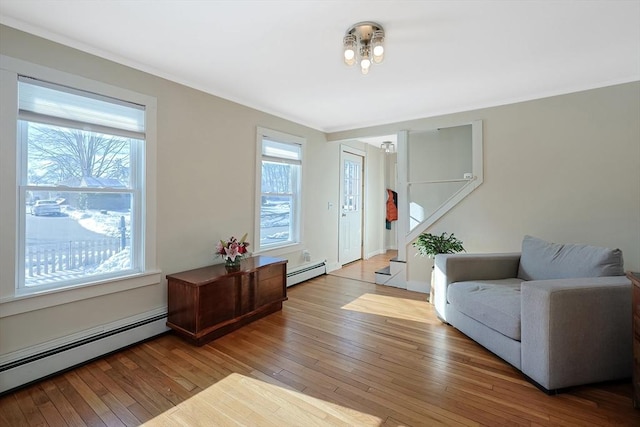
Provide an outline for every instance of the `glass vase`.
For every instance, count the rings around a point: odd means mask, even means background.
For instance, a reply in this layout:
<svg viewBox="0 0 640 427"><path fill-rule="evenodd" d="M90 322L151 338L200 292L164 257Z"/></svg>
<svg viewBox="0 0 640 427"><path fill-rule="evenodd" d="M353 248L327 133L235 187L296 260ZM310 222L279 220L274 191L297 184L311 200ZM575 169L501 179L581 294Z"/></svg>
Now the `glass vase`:
<svg viewBox="0 0 640 427"><path fill-rule="evenodd" d="M240 271L241 265L241 258L236 256L235 260L234 260L227 258L225 261L225 267L228 273L229 272L235 272Z"/></svg>

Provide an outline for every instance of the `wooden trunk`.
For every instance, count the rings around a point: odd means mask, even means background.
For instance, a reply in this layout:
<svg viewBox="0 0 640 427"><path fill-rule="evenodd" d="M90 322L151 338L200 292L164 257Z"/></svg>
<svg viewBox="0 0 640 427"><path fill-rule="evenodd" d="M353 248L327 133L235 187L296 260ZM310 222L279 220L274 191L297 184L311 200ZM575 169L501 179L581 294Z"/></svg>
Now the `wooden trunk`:
<svg viewBox="0 0 640 427"><path fill-rule="evenodd" d="M281 309L282 302L286 300L286 260L262 256L255 256L242 261L240 271L228 273L223 264L215 265L178 273L167 275L168 285L168 319L167 326L196 345L200 345L226 334L244 325Z"/></svg>

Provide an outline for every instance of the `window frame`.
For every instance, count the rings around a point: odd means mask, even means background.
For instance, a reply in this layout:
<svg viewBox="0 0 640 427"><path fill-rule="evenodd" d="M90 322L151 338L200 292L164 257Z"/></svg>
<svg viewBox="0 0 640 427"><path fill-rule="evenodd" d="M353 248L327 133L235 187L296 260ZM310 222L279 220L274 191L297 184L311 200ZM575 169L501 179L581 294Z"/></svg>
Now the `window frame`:
<svg viewBox="0 0 640 427"><path fill-rule="evenodd" d="M256 148L256 187L255 210L255 226L254 231L255 241L254 248L255 246L254 254L267 253L274 255L278 255L294 251L302 248L303 244L303 226L302 222L303 190L303 179L305 167L305 151L306 139L304 138L278 131L261 127L257 127ZM293 145L298 145L300 149L300 170L297 182L297 188L293 195L293 212L291 220L294 224L292 228L293 237L289 241L279 244L274 244L263 246L260 245L262 200L262 164L265 159L273 159L273 156L263 156L263 140L266 139L279 143ZM283 163L287 163L287 159L283 158Z"/></svg>
<svg viewBox="0 0 640 427"><path fill-rule="evenodd" d="M156 179L157 103L156 98L107 84L3 55L0 55L0 108L2 115L0 138L11 143L3 145L0 163L0 199L8 201L0 209L0 234L3 240L15 243L0 245L0 318L21 313L144 286L157 285L162 280L156 266ZM18 89L18 76L27 76L47 82L136 104L145 106L146 135L144 145L144 155L140 162L139 177L141 181L142 190L138 196L139 210L135 213L139 236L138 245L139 263L138 268L116 276L90 277L80 283L65 284L52 288L35 286L25 289L20 282L24 263L21 259L21 246L25 237L24 220L26 213L25 190L21 187L24 183L21 174L26 163L24 150L19 150Z"/></svg>

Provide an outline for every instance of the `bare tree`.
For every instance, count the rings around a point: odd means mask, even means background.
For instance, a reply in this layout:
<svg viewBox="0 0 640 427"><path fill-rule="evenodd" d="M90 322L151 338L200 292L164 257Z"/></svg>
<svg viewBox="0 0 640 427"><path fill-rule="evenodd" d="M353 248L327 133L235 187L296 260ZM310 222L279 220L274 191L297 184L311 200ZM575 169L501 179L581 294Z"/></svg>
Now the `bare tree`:
<svg viewBox="0 0 640 427"><path fill-rule="evenodd" d="M262 191L266 193L286 193L291 192L291 165L267 162L263 162L262 167Z"/></svg>
<svg viewBox="0 0 640 427"><path fill-rule="evenodd" d="M47 170L43 173L37 174L30 170L30 176L35 180L42 180L49 183L58 183L73 178L93 177L98 178L112 178L120 180L128 179L129 163L129 153L130 139L67 128L44 125L30 124L28 148L30 165L39 165Z"/></svg>

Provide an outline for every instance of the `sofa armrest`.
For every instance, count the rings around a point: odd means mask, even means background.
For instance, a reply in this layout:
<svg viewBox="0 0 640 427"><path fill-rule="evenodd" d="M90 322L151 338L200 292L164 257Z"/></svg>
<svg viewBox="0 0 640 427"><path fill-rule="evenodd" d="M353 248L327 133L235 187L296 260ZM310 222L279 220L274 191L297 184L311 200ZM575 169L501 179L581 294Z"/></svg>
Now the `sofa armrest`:
<svg viewBox="0 0 640 427"><path fill-rule="evenodd" d="M435 256L434 273L434 283L432 283L433 296L432 300L435 306L437 314L442 320L446 321L445 307L447 302L446 295L449 284L462 281L479 280L491 280L511 278L517 277L520 253L495 253L491 254L440 254Z"/></svg>
<svg viewBox="0 0 640 427"><path fill-rule="evenodd" d="M630 281L623 276L531 281L521 283L521 364L523 373L548 390L553 390L578 385L631 377L632 364L632 289Z"/></svg>

